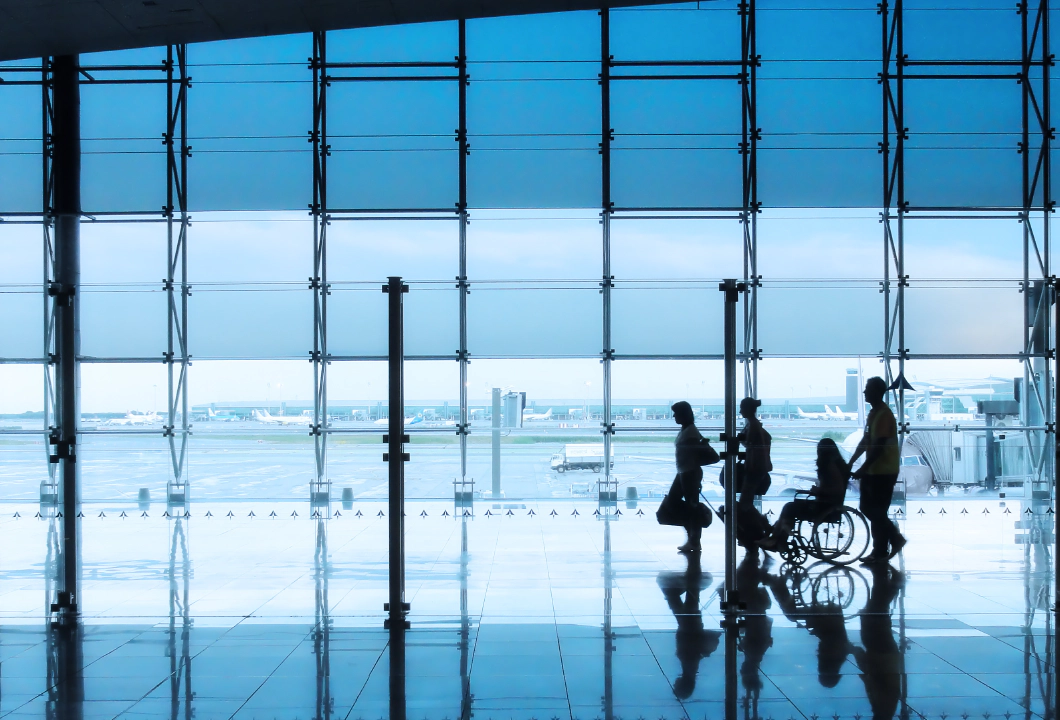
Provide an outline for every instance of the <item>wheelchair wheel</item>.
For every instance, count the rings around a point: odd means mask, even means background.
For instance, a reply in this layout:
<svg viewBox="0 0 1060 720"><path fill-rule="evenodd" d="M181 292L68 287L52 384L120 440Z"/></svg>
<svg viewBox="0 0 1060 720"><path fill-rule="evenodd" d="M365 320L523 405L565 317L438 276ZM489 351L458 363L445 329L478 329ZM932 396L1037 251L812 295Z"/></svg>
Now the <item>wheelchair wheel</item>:
<svg viewBox="0 0 1060 720"><path fill-rule="evenodd" d="M865 579L858 574L847 567L833 565L813 579L812 600L814 605L835 605L842 611L849 610L859 589L858 579L862 580L861 585L865 584ZM866 597L868 592L866 587L865 592Z"/></svg>
<svg viewBox="0 0 1060 720"><path fill-rule="evenodd" d="M798 537L794 535L790 536L782 547L778 548L778 552L784 561L792 565L802 565L808 557L807 551Z"/></svg>
<svg viewBox="0 0 1060 720"><path fill-rule="evenodd" d="M814 523L811 532L809 553L818 559L841 565L849 564L861 558L867 550L871 538L867 521L859 511L844 506L839 512L837 519L831 522L819 521Z"/></svg>

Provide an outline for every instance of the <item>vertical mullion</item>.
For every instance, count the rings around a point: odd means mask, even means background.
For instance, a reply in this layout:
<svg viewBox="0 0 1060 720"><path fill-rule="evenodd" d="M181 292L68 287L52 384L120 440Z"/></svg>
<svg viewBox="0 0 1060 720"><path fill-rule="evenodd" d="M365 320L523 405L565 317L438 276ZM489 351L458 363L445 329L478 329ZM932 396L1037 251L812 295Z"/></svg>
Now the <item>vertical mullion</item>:
<svg viewBox="0 0 1060 720"><path fill-rule="evenodd" d="M185 45L167 47L166 74L167 116L165 138L167 159L166 180L167 263L165 285L167 297L167 351L165 355L167 370L167 415L163 435L168 438L172 470L172 474L167 484L167 503L179 499L182 505L188 501L185 467L190 426L187 389L189 359L187 341L188 292L186 247L188 222L186 173L187 169L187 121L186 108L188 83ZM177 438L176 419L179 412L181 418L179 448ZM178 283L180 295L179 308L177 300ZM179 371L174 367L179 362Z"/></svg>
<svg viewBox="0 0 1060 720"><path fill-rule="evenodd" d="M743 239L744 281L747 287L743 305L744 328L743 333L744 395L753 397L757 396L757 363L760 353L757 334L757 290L759 283L757 268L757 143L760 131L757 126L756 93L758 58L756 41L755 0L740 3L739 10L741 25L741 49L740 72L742 135L740 149L742 164L742 207L740 215Z"/></svg>
<svg viewBox="0 0 1060 720"><path fill-rule="evenodd" d="M612 366L614 351L612 347L611 320L611 290L613 286L613 276L611 270L610 223L613 206L611 195L611 147L613 131L611 127L610 104L610 71L612 59L610 52L609 9L605 7L600 11L601 47L600 86L601 90L601 139L600 143L601 171L602 280L601 284L602 314L602 326L603 406L601 427L603 436L604 454L604 473L602 486L598 488L598 500L612 498L611 458L614 427L612 420L611 400ZM614 497L617 501L617 484ZM607 492L605 497L600 491Z"/></svg>
<svg viewBox="0 0 1060 720"><path fill-rule="evenodd" d="M469 422L468 401L468 366L469 362L467 340L467 296L469 292L467 273L467 237L468 215L467 192L467 159L469 152L467 133L467 88L469 81L467 70L466 35L466 21L461 18L458 22L458 128L457 132L458 152L458 211L459 219L457 288L459 293L459 346L457 354L459 369L459 424L461 485L466 481L467 469L467 447ZM466 497L461 486L461 497Z"/></svg>
<svg viewBox="0 0 1060 720"><path fill-rule="evenodd" d="M49 57L43 57L41 68L42 136L42 217L44 330L43 334L44 408L43 429L50 434L53 430L52 423L57 414L56 382L54 373L56 300L48 291L56 280L53 232L52 132L51 73ZM50 461L50 446L45 443L44 448L52 494L57 498L57 464Z"/></svg>
<svg viewBox="0 0 1060 720"><path fill-rule="evenodd" d="M313 348L312 355L313 371L314 417L311 432L314 439L315 485L311 490L311 500L315 501L327 494L326 514L330 515L330 482L327 478L327 435L328 431L327 368L329 355L327 347L327 298L329 291L327 276L327 159L329 152L326 121L327 113L326 100L328 83L326 49L326 32L322 31L313 34L312 80L313 126L311 134L313 149L313 177L312 200L313 230L313 277L309 280L313 294Z"/></svg>

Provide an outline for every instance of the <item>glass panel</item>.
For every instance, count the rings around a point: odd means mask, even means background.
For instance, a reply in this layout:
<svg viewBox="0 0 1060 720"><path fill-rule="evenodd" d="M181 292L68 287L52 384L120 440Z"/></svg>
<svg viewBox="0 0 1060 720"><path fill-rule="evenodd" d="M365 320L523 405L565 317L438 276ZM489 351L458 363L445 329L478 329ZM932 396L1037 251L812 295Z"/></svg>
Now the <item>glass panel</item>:
<svg viewBox="0 0 1060 720"><path fill-rule="evenodd" d="M192 497L196 500L308 499L310 477L314 475L314 441L307 429L313 394L312 366L307 361L196 361L191 371L189 390L196 422L194 442L190 444L189 471Z"/></svg>
<svg viewBox="0 0 1060 720"><path fill-rule="evenodd" d="M122 286L107 285L83 286L80 301L81 333L81 352L84 356L102 358L160 358L167 350L168 329L167 325L168 299L160 284L153 289L145 289L144 284L130 284Z"/></svg>
<svg viewBox="0 0 1060 720"><path fill-rule="evenodd" d="M456 22L436 22L359 28L347 30L329 31L327 37L328 61L333 62L425 62L452 61L459 52Z"/></svg>
<svg viewBox="0 0 1060 720"><path fill-rule="evenodd" d="M40 482L48 477L47 449L43 419L44 385L44 371L42 365L25 365L3 364L0 368L0 386L5 390L0 396L0 489L4 499L37 500Z"/></svg>
<svg viewBox="0 0 1060 720"><path fill-rule="evenodd" d="M768 355L875 355L882 351L884 318L882 297L877 283L791 281L766 282L758 291L758 346Z"/></svg>
<svg viewBox="0 0 1060 720"><path fill-rule="evenodd" d="M612 161L612 194L617 207L737 207L741 205L742 160L738 152L741 117L739 87L736 83L722 80L676 81L629 80L613 83L611 117L615 132Z"/></svg>
<svg viewBox="0 0 1060 720"><path fill-rule="evenodd" d="M0 237L0 284L26 284L43 285L43 246L42 229L41 224L5 222Z"/></svg>
<svg viewBox="0 0 1060 720"><path fill-rule="evenodd" d="M0 287L0 358L43 358L43 340L44 296L37 286L18 286L6 285Z"/></svg>
<svg viewBox="0 0 1060 720"><path fill-rule="evenodd" d="M327 228L328 278L333 283L368 282L379 285L385 284L389 276L400 276L407 281L417 282L430 281L454 282L459 270L457 245L459 230L457 221L415 221L390 220L386 221L364 221L334 222Z"/></svg>
<svg viewBox="0 0 1060 720"><path fill-rule="evenodd" d="M1023 225L1013 219L996 220L976 219L927 220L923 219L907 220L904 224L904 247L905 269L912 279L929 281L936 279L955 280L1015 280L1022 279Z"/></svg>
<svg viewBox="0 0 1060 720"><path fill-rule="evenodd" d="M599 22L597 13L579 12L473 20L468 23L468 50L472 80L468 90L468 123L471 154L468 164L468 203L473 207L594 207L600 204L600 164L598 143L600 130L599 53Z"/></svg>
<svg viewBox="0 0 1060 720"><path fill-rule="evenodd" d="M513 211L483 211L474 213L467 234L468 271L470 282L492 281L594 279L601 276L601 232L599 212L570 210L565 211L517 210Z"/></svg>
<svg viewBox="0 0 1060 720"><path fill-rule="evenodd" d="M196 222L188 252L189 280L193 287L189 303L189 342L191 353L197 358L239 358L308 357L312 348L313 316L312 294L308 288L308 279L312 272L312 226L303 216L296 218L289 214L244 215L209 215L206 222Z"/></svg>
<svg viewBox="0 0 1060 720"><path fill-rule="evenodd" d="M911 132L906 152L906 195L912 206L1019 206L1021 202L1021 159L1017 149L1021 130L1019 87L1014 81L958 81L910 81L906 90L907 122Z"/></svg>
<svg viewBox="0 0 1060 720"><path fill-rule="evenodd" d="M736 221L669 219L629 220L619 217L612 220L610 233L612 273L620 280L688 280L695 277L738 278L743 277L743 226Z"/></svg>
<svg viewBox="0 0 1060 720"><path fill-rule="evenodd" d="M457 119L457 81L409 82L335 82L328 90L328 133L332 151L328 163L328 203L330 209L451 209L458 203L458 144L454 142Z"/></svg>
<svg viewBox="0 0 1060 720"><path fill-rule="evenodd" d="M878 212L859 210L811 209L773 209L763 211L757 222L758 250L758 270L766 280L817 279L847 279L882 278L882 259L883 233Z"/></svg>
<svg viewBox="0 0 1060 720"><path fill-rule="evenodd" d="M906 343L911 353L1017 353L1023 351L1023 303L1025 299L1017 282L991 282L971 283L955 281L913 282L905 293Z"/></svg>
<svg viewBox="0 0 1060 720"><path fill-rule="evenodd" d="M312 126L312 99L311 76L306 67L311 51L311 36L303 34L197 44L189 47L190 72L195 79L188 119L190 141L194 148L194 180L189 179L189 200L192 210L304 210L312 198L312 168L311 145L305 141Z"/></svg>
<svg viewBox="0 0 1060 720"><path fill-rule="evenodd" d="M95 212L134 212L155 211L160 214L166 203L167 172L166 149L160 140L167 129L167 110L166 86L162 84L96 84L82 81L81 89L82 175L82 206L87 214ZM143 73L106 73L107 77L124 78L141 77ZM155 61L160 69L165 57L165 51L156 49ZM160 70L151 79L163 79L166 75ZM123 108L123 112L115 112L115 108Z"/></svg>
<svg viewBox="0 0 1060 720"><path fill-rule="evenodd" d="M671 432L675 429L670 410L672 404L680 400L688 401L696 412L697 422L701 429L718 425L720 421L717 414L723 411L724 379L724 362L716 360L619 360L612 363L612 419L619 428ZM673 463L671 446L667 451L668 462Z"/></svg>
<svg viewBox="0 0 1060 720"><path fill-rule="evenodd" d="M1019 58L1020 19L1011 6L997 0L990 0L946 8L935 2L919 2L905 7L903 18L906 50L912 60L1011 60Z"/></svg>
<svg viewBox="0 0 1060 720"><path fill-rule="evenodd" d="M137 430L152 429L160 433L166 419L168 399L168 371L166 366L160 362L155 364L121 363L82 363L81 368L81 413L84 428L90 430Z"/></svg>
<svg viewBox="0 0 1060 720"><path fill-rule="evenodd" d="M160 222L106 223L85 222L80 225L81 241L81 282L87 286L100 285L112 286L149 283L160 289L166 273L167 259L167 224ZM163 315L161 322L166 322Z"/></svg>
<svg viewBox="0 0 1060 720"><path fill-rule="evenodd" d="M123 512L136 519L145 511L149 517L161 515L166 506L166 483L172 473L168 440L162 437L160 423L151 434L126 430L115 430L108 434L86 434L79 437L78 458L81 468L82 498L86 506L95 506L85 510L86 516L98 516L99 511L109 515ZM151 500L147 502L138 501L142 490L146 490Z"/></svg>
<svg viewBox="0 0 1060 720"><path fill-rule="evenodd" d="M519 284L474 283L467 303L468 347L472 357L516 356L531 357L597 356L601 353L602 333L602 308L597 283L573 282L563 283L529 282Z"/></svg>
<svg viewBox="0 0 1060 720"><path fill-rule="evenodd" d="M738 60L740 53L740 22L735 1L727 0L708 4L696 3L682 3L661 7L616 8L610 11L610 52L619 61L640 60L653 61Z"/></svg>
<svg viewBox="0 0 1060 720"><path fill-rule="evenodd" d="M0 114L0 212L40 212L42 204L41 88L37 86L20 86L6 85L0 95L0 106L3 110ZM25 73L9 73L3 77L14 80L40 79L39 74Z"/></svg>
<svg viewBox="0 0 1060 720"><path fill-rule="evenodd" d="M382 283L335 283L328 301L328 352L337 356L385 356L388 352L388 296L381 291ZM410 291L403 300L405 342L404 347L406 356L427 355L455 355L459 346L459 294L452 284L410 283Z"/></svg>
<svg viewBox="0 0 1060 720"><path fill-rule="evenodd" d="M509 500L580 496L594 493L603 457L600 418L602 410L602 373L600 363L595 360L477 360L469 366L468 387L471 434L468 440L468 478L474 479L476 496ZM492 388L500 389L502 414L499 420L500 477L493 479L492 448L493 441ZM499 486L500 495L492 493Z"/></svg>
<svg viewBox="0 0 1060 720"><path fill-rule="evenodd" d="M616 281L612 295L612 345L618 355L719 354L724 353L724 299L717 282L664 281Z"/></svg>
<svg viewBox="0 0 1060 720"><path fill-rule="evenodd" d="M81 298L82 354L91 357L159 357L167 350L168 324L168 299L161 282L166 273L166 225L162 223L84 223L82 227L82 276L83 290Z"/></svg>

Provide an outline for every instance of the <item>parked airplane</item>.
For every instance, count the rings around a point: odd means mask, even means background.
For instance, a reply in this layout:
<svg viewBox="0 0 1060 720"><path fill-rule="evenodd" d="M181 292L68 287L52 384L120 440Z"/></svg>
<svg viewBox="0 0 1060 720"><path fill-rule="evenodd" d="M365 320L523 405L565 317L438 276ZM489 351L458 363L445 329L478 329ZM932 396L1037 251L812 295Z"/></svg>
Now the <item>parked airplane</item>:
<svg viewBox="0 0 1060 720"><path fill-rule="evenodd" d="M545 413L535 413L529 412L524 409L523 412L522 417L524 421L546 421L552 419L553 415L553 411L550 407Z"/></svg>
<svg viewBox="0 0 1060 720"><path fill-rule="evenodd" d="M404 417L404 425L409 426L421 423L424 421L422 414L416 414L418 415ZM389 425L389 418L381 418L373 422L377 425Z"/></svg>
<svg viewBox="0 0 1060 720"><path fill-rule="evenodd" d="M288 416L283 415L279 416L272 416L268 410L261 411L253 410L252 414L254 420L267 424L290 425L311 425L313 421L312 417L308 415Z"/></svg>
<svg viewBox="0 0 1060 720"><path fill-rule="evenodd" d="M135 411L129 411L124 418L116 418L105 421L105 425L128 426L139 426L158 423L162 422L161 417L154 412L148 413L138 413Z"/></svg>
<svg viewBox="0 0 1060 720"><path fill-rule="evenodd" d="M852 420L857 421L860 415L856 412L847 412L840 410L838 406L836 406L835 410L831 410L826 404L825 410L830 419L841 420Z"/></svg>
<svg viewBox="0 0 1060 720"><path fill-rule="evenodd" d="M827 410L827 405L825 412L805 412L799 407L797 407L797 413L800 418L806 419L823 420L832 419L830 414Z"/></svg>
<svg viewBox="0 0 1060 720"><path fill-rule="evenodd" d="M229 412L225 412L215 413L212 409L208 409L208 419L211 421L215 421L232 422L240 420L241 418Z"/></svg>

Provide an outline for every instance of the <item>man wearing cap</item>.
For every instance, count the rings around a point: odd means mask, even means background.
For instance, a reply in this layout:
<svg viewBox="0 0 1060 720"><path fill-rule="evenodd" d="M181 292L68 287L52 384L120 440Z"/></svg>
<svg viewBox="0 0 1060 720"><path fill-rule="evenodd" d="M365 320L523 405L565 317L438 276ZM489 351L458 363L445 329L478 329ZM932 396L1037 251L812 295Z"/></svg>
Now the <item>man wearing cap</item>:
<svg viewBox="0 0 1060 720"><path fill-rule="evenodd" d="M900 552L907 541L892 521L887 517L899 472L900 456L897 434L897 424L893 413L884 400L887 390L887 383L881 377L872 377L865 383L864 398L871 406L863 436L850 460L850 468L863 453L866 457L863 464L852 476L860 480L860 510L869 521L873 542L873 551L861 561L866 564L885 563Z"/></svg>

